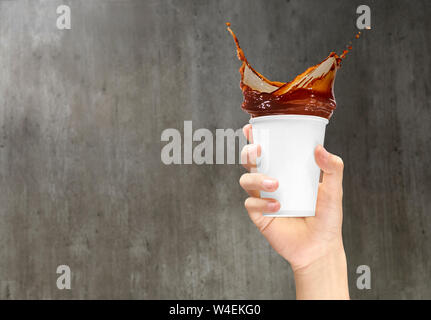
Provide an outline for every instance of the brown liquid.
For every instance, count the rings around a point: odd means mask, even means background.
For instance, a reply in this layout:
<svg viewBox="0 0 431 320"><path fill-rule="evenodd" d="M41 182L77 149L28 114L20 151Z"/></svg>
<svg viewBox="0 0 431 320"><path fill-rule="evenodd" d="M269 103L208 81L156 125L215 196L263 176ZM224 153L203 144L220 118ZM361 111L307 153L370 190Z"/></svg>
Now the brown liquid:
<svg viewBox="0 0 431 320"><path fill-rule="evenodd" d="M293 81L286 83L271 81L267 79L252 68L246 59L242 49L240 48L238 39L230 28L230 23L226 23L228 31L230 32L236 44L238 59L242 61L242 65L239 70L241 74L241 81L240 86L243 92L244 98L242 109L249 113L253 117L269 115L292 114L311 115L323 117L329 119L332 115L333 111L336 107L336 103L333 90L335 77L337 70L340 66L341 61L351 49L351 44L346 48L340 56L333 52L324 60L318 64L309 68L304 72L296 77ZM355 37L359 38L360 32Z"/></svg>

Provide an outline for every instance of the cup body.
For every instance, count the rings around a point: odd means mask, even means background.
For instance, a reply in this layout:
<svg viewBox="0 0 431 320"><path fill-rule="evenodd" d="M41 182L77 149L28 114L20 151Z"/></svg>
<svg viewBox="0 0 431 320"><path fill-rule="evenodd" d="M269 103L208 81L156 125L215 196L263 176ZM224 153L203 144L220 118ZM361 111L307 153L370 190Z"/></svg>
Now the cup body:
<svg viewBox="0 0 431 320"><path fill-rule="evenodd" d="M301 217L314 216L316 204L320 173L320 169L315 162L314 151L318 144L323 145L326 127L328 120L321 117L306 115L275 115L273 116L263 116L250 119L253 133L253 143L261 145L261 155L257 160L257 171L271 177L278 179L280 187L274 192L261 192L261 198L275 198L280 202L281 207L278 213L264 213L265 216L278 217Z"/></svg>

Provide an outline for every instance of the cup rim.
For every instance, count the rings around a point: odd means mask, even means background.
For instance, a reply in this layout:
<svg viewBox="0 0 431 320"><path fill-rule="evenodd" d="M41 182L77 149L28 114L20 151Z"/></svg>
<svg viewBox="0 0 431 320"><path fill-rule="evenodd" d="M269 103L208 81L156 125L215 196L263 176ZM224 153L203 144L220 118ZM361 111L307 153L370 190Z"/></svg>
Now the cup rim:
<svg viewBox="0 0 431 320"><path fill-rule="evenodd" d="M325 118L317 116L311 115L305 115L289 114L287 115L269 115L250 118L249 123L253 124L253 123L266 121L277 120L309 120L323 122L328 125L329 120Z"/></svg>

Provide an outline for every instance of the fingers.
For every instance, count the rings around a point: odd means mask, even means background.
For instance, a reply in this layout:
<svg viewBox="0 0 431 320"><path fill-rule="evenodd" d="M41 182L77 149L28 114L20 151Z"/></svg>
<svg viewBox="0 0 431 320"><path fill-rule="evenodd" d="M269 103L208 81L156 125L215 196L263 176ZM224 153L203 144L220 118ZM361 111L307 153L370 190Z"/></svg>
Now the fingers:
<svg viewBox="0 0 431 320"><path fill-rule="evenodd" d="M243 127L243 132L247 140L251 143L253 143L252 129L252 125L250 124L248 124Z"/></svg>
<svg viewBox="0 0 431 320"><path fill-rule="evenodd" d="M243 133L246 138L250 143L250 144L244 147L241 153L241 164L249 171L255 172L256 164L256 158L260 156L261 154L261 150L259 145L254 145L253 143L252 128L252 124L248 124L243 127Z"/></svg>
<svg viewBox="0 0 431 320"><path fill-rule="evenodd" d="M334 190L334 192L342 192L342 185L344 164L341 158L328 152L323 146L320 145L315 148L315 159L317 164L323 172L323 179L322 183L328 186L330 190Z"/></svg>
<svg viewBox="0 0 431 320"><path fill-rule="evenodd" d="M249 214L258 213L260 216L263 212L268 213L277 212L280 208L280 204L277 200L273 199L265 198L258 198L250 197L245 200L245 207L249 213Z"/></svg>
<svg viewBox="0 0 431 320"><path fill-rule="evenodd" d="M241 163L248 171L252 171L252 169L256 168L256 160L261 154L261 149L260 145L251 144L244 146L244 147L241 152Z"/></svg>
<svg viewBox="0 0 431 320"><path fill-rule="evenodd" d="M275 191L278 187L278 182L276 179L268 177L265 175L258 173L246 173L241 176L240 181L239 181L242 188L247 191L254 190L260 190L264 191L271 192Z"/></svg>
<svg viewBox="0 0 431 320"><path fill-rule="evenodd" d="M276 212L280 210L280 204L277 200L273 199L261 198L255 198L251 197L246 199L245 204L249 216L252 221L262 233L271 222L275 218L264 217L262 213L271 213Z"/></svg>

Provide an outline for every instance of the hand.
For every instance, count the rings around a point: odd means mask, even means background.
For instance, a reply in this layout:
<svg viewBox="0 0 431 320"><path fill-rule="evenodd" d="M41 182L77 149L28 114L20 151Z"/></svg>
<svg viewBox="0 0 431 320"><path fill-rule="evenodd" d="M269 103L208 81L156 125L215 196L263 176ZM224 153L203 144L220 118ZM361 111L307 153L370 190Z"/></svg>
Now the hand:
<svg viewBox="0 0 431 320"><path fill-rule="evenodd" d="M256 172L256 156L260 155L260 146L251 144L244 147L241 156L244 167L253 173L245 173L240 179L240 185L251 196L245 200L245 206L251 219L273 248L277 252L289 262L294 272L297 283L297 294L298 298L298 283L304 287L303 277L313 278L312 284L305 281L305 287L314 292L307 292L306 297L327 297L324 292L321 296L317 291L324 288L310 288L318 283L315 278L329 277L326 273L334 273L335 277L341 276L341 290L335 289L334 295L344 298L348 298L347 283L347 270L342 239L342 195L343 161L339 157L329 153L321 146L315 148L315 159L317 164L323 172L323 181L319 185L315 216L302 218L276 218L263 216L261 212L277 212L280 208L279 202L274 199L260 198L260 189L269 192L274 191L279 187L276 179ZM252 143L252 125L245 125L243 131L248 140ZM322 287L322 282L318 285ZM333 287L330 282L329 287Z"/></svg>

